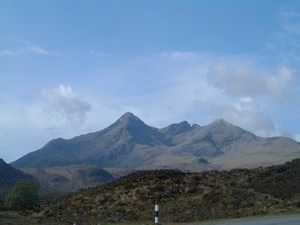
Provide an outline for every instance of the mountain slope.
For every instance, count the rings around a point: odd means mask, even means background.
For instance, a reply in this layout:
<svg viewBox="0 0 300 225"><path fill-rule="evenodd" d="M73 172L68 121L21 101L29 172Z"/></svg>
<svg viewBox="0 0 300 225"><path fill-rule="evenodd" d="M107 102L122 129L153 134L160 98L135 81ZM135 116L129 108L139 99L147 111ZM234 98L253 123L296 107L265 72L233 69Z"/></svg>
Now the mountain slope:
<svg viewBox="0 0 300 225"><path fill-rule="evenodd" d="M40 185L41 193L43 196L56 194L61 195L68 193L77 191L84 188L93 187L102 184L110 182L115 179L112 175L105 170L92 166L67 166L63 167L41 168L34 168L24 169L24 172L31 175L36 178Z"/></svg>
<svg viewBox="0 0 300 225"><path fill-rule="evenodd" d="M289 138L283 137L263 138L257 137L254 141L239 141L235 143L231 146L230 150L224 154L216 157L211 161L213 164L218 165L222 168L228 168L226 169L245 167L250 167L252 168L262 166L268 166L276 164L281 164L289 160L299 157L300 154L299 149L299 144Z"/></svg>
<svg viewBox="0 0 300 225"><path fill-rule="evenodd" d="M129 166L136 160L135 164L139 164L139 159L135 153L136 149L145 146L150 147L163 145L164 137L157 128L152 128L130 113L126 113L112 125L101 131L79 136L69 140L61 139L56 139L49 142L46 146L35 152L29 154L13 163L14 166L21 167L43 167L62 166L76 164L101 165L101 167L115 167L115 165L125 166ZM130 163L126 163L125 159L129 157L132 158Z"/></svg>
<svg viewBox="0 0 300 225"><path fill-rule="evenodd" d="M33 178L31 176L24 173L14 168L8 164L3 161L5 160L0 159L0 196L14 186L17 181L22 180L33 180Z"/></svg>
<svg viewBox="0 0 300 225"><path fill-rule="evenodd" d="M53 217L61 221L71 221L91 223L103 222L148 221L152 220L154 202L159 202L161 210L162 220L166 222L186 222L229 217L237 217L281 212L300 209L300 160L295 160L284 165L248 170L249 169L226 171L211 171L199 173L185 173L174 170L141 171L131 174L112 183L76 193L52 205L45 210L44 216Z"/></svg>
<svg viewBox="0 0 300 225"><path fill-rule="evenodd" d="M189 170L217 169L243 167L252 167L264 165L272 165L288 161L300 155L300 144L291 139L282 137L272 138L262 138L223 120L218 120L205 126L191 125L185 121L177 124L173 124L165 128L159 129L149 126L141 120L131 113L125 113L123 116L110 126L100 131L79 136L68 140L62 139L56 139L51 141L42 148L25 156L13 163L13 165L19 168L32 168L77 165L95 165L101 167L131 169L177 168Z"/></svg>

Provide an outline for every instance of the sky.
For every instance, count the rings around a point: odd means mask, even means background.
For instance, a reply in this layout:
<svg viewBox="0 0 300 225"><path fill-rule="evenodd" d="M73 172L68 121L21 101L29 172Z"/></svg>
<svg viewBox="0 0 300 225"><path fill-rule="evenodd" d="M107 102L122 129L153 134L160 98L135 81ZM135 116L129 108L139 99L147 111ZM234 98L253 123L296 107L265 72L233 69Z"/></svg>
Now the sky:
<svg viewBox="0 0 300 225"><path fill-rule="evenodd" d="M300 2L293 0L249 0L245 1L223 0L162 0L95 1L47 0L1 0L0 5L0 157L10 162L25 154L38 149L52 139L57 137L70 138L77 135L102 129L109 125L124 113L131 111L151 126L162 127L185 120L196 124L204 125L221 118L261 136L287 136L300 141Z"/></svg>

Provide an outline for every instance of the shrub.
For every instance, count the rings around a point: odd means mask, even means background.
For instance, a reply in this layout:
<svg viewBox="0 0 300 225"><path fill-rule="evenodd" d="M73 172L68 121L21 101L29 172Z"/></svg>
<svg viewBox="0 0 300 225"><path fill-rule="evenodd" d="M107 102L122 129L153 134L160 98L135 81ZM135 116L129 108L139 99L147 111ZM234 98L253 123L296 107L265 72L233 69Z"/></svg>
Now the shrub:
<svg viewBox="0 0 300 225"><path fill-rule="evenodd" d="M37 206L39 198L38 195L38 186L34 183L30 181L18 181L12 189L11 191L10 191L6 194L4 202L6 207L10 209L20 210L27 209L32 209L36 206Z"/></svg>

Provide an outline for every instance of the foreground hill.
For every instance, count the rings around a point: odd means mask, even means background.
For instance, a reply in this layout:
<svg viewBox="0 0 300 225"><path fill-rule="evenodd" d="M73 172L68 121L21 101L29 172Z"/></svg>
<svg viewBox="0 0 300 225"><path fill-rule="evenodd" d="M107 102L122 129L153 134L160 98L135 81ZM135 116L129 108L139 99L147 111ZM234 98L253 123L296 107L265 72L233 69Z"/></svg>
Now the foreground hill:
<svg viewBox="0 0 300 225"><path fill-rule="evenodd" d="M33 177L22 172L21 171L14 168L8 164L3 161L5 160L0 159L0 197L6 192L12 188L16 183L17 181L24 180L33 180Z"/></svg>
<svg viewBox="0 0 300 225"><path fill-rule="evenodd" d="M300 159L279 166L275 166L267 168L234 170L228 171L210 171L199 173L185 173L174 170L140 171L127 176L109 184L81 191L72 195L49 206L41 213L43 220L63 221L70 224L75 221L81 224L94 224L101 222L150 221L153 215L153 206L155 202L159 202L161 209L161 217L163 221L174 222L185 222L219 218L247 216L300 210Z"/></svg>
<svg viewBox="0 0 300 225"><path fill-rule="evenodd" d="M208 169L226 169L242 167L252 168L253 167L279 164L295 158L300 155L300 144L294 140L284 137L264 138L256 136L249 132L231 124L223 120L218 120L206 126L191 125L187 122L183 122L160 129L152 127L148 125L131 113L127 113L106 129L100 131L79 136L68 140L60 138L51 141L42 148L23 157L12 164L19 168L35 168L52 167L74 165L96 165L100 167L131 169L160 169L167 168L172 169L176 168L196 171Z"/></svg>

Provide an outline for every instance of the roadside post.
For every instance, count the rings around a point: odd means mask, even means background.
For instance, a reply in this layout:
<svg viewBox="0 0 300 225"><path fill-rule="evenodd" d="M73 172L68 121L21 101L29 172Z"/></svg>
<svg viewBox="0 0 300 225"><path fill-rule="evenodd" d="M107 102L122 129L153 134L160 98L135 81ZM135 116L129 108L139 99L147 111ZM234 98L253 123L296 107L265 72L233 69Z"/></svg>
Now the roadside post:
<svg viewBox="0 0 300 225"><path fill-rule="evenodd" d="M156 202L154 209L155 213L154 221L155 225L159 225L159 206Z"/></svg>

